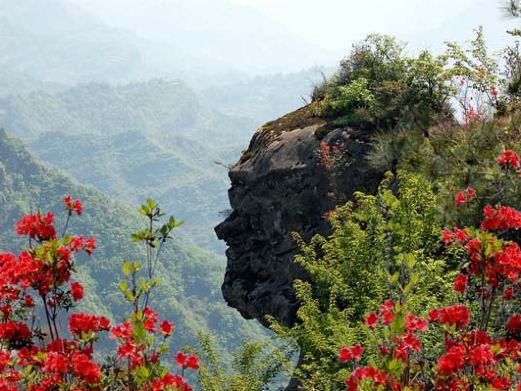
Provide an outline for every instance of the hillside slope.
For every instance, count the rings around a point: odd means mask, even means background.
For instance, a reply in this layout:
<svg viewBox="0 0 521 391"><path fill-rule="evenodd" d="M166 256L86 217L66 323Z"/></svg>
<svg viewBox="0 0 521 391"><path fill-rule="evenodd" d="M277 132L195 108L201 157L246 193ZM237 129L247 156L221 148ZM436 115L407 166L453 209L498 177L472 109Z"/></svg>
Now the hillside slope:
<svg viewBox="0 0 521 391"><path fill-rule="evenodd" d="M69 173L82 183L94 185L111 196L135 204L148 196L158 199L167 209L175 210L186 222L182 237L212 249L221 248L214 238L212 228L219 219L219 211L227 208L226 191L227 186L226 169L213 163L218 160L226 163L236 158L256 123L243 117L223 115L201 103L196 95L183 82L175 81L154 80L147 82L130 84L113 87L105 84L87 84L55 93L37 92L21 96L14 96L0 101L0 126L22 138L32 152L42 159Z"/></svg>
<svg viewBox="0 0 521 391"><path fill-rule="evenodd" d="M99 247L92 257L79 258L79 273L86 286L88 295L84 305L86 309L107 314L114 320L120 320L126 310L117 288L123 259L136 259L143 256L143 249L131 244L129 235L143 223L137 213L126 204L113 201L93 188L80 185L55 169L50 168L35 160L18 140L9 136L2 130L0 136L0 250L18 251L22 243L13 234L14 223L25 213L39 209L56 211L58 222L62 216L62 199L65 194L72 194L83 201L85 210L81 218L72 221L71 232L95 236ZM244 321L235 311L225 305L220 294L220 279L223 272L222 260L193 246L174 240L169 250L165 252L158 270L162 283L153 300L158 310L177 324L174 342L176 347L187 344L194 344L197 331L204 328L220 335L221 341L227 349L237 345L242 338L250 338L263 333L258 325Z"/></svg>

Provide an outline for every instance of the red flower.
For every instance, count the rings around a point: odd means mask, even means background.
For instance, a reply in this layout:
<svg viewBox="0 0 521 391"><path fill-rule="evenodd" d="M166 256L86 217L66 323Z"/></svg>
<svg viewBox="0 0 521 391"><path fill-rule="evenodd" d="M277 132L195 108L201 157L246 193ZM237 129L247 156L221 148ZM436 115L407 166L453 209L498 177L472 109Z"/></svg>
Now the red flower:
<svg viewBox="0 0 521 391"><path fill-rule="evenodd" d="M482 344L472 349L470 353L470 361L472 365L476 367L485 365L490 364L494 364L494 356L490 345L486 344Z"/></svg>
<svg viewBox="0 0 521 391"><path fill-rule="evenodd" d="M458 192L455 198L456 207L460 207L461 206L465 203L471 201L476 195L476 191L471 187L467 187L467 189L463 192Z"/></svg>
<svg viewBox="0 0 521 391"><path fill-rule="evenodd" d="M363 349L361 345L358 344L351 347L342 347L339 352L338 354L338 358L340 362L344 363L350 361L360 361L363 353Z"/></svg>
<svg viewBox="0 0 521 391"><path fill-rule="evenodd" d="M512 287L510 286L504 290L503 297L504 300L510 300L514 298L514 291Z"/></svg>
<svg viewBox="0 0 521 391"><path fill-rule="evenodd" d="M170 322L166 320L163 320L160 325L161 332L164 337L167 337L173 334L174 326L175 326L174 323Z"/></svg>
<svg viewBox="0 0 521 391"><path fill-rule="evenodd" d="M471 187L470 186L465 190L466 196L467 201L471 201L476 195L476 191Z"/></svg>
<svg viewBox="0 0 521 391"><path fill-rule="evenodd" d="M500 166L504 166L508 168L514 168L516 169L520 167L521 163L520 157L519 156L515 151L511 150L506 150L496 158L496 160Z"/></svg>
<svg viewBox="0 0 521 391"><path fill-rule="evenodd" d="M96 247L96 243L94 238L93 237L89 237L84 243L84 249L90 256Z"/></svg>
<svg viewBox="0 0 521 391"><path fill-rule="evenodd" d="M156 332L156 326L158 319L158 315L151 308L147 307L146 307L143 313L144 319L144 326L146 330L152 333Z"/></svg>
<svg viewBox="0 0 521 391"><path fill-rule="evenodd" d="M11 320L0 324L0 339L8 340L11 342L18 342L29 341L32 336L31 331L25 323L17 322Z"/></svg>
<svg viewBox="0 0 521 391"><path fill-rule="evenodd" d="M71 215L74 211L77 215L81 215L83 208L82 203L78 200L72 200L72 196L68 195L64 198L64 203L66 208L69 212Z"/></svg>
<svg viewBox="0 0 521 391"><path fill-rule="evenodd" d="M406 318L406 327L407 331L420 331L422 332L427 331L428 327L428 322L424 319L420 318L413 314L408 314Z"/></svg>
<svg viewBox="0 0 521 391"><path fill-rule="evenodd" d="M483 210L484 218L482 222L481 228L485 230L492 231L505 231L511 229L517 229L521 228L521 213L515 209L511 207L498 206L494 209L491 205L486 205Z"/></svg>
<svg viewBox="0 0 521 391"><path fill-rule="evenodd" d="M72 334L76 336L81 337L82 333L88 333L93 332L95 333L100 331L109 330L110 326L110 322L106 317L93 315L82 313L75 313L69 316L69 327Z"/></svg>
<svg viewBox="0 0 521 391"><path fill-rule="evenodd" d="M443 376L449 376L453 374L457 370L465 366L465 351L463 347L459 346L453 346L448 350L446 354L441 356L438 361L438 373Z"/></svg>
<svg viewBox="0 0 521 391"><path fill-rule="evenodd" d="M449 246L452 242L452 237L453 235L451 231L447 229L444 229L442 232L442 241L444 242L445 246Z"/></svg>
<svg viewBox="0 0 521 391"><path fill-rule="evenodd" d="M187 357L188 359L187 355L181 352L178 352L174 357L179 367L183 367L186 365Z"/></svg>
<svg viewBox="0 0 521 391"><path fill-rule="evenodd" d="M468 233L464 230L458 228L454 228L454 235L457 242L462 245L469 241L470 239L470 237Z"/></svg>
<svg viewBox="0 0 521 391"><path fill-rule="evenodd" d="M191 355L186 361L185 366L190 369L197 370L199 367L199 360L197 356L193 355Z"/></svg>
<svg viewBox="0 0 521 391"><path fill-rule="evenodd" d="M511 316L506 325L509 332L513 333L521 331L521 315L517 314L515 314Z"/></svg>
<svg viewBox="0 0 521 391"><path fill-rule="evenodd" d="M459 292L457 293L463 294L465 291L467 287L468 281L468 276L460 273L456 278L454 281L454 291Z"/></svg>
<svg viewBox="0 0 521 391"><path fill-rule="evenodd" d="M432 323L436 321L442 324L454 325L458 327L467 327L470 317L470 310L464 305L455 305L453 306L445 307L440 309L431 311L429 314L429 319Z"/></svg>
<svg viewBox="0 0 521 391"><path fill-rule="evenodd" d="M72 365L74 372L86 382L90 384L99 382L101 369L98 365L91 361L90 357L83 353L75 352L72 357Z"/></svg>
<svg viewBox="0 0 521 391"><path fill-rule="evenodd" d="M372 312L364 318L365 324L370 328L375 328L377 324L378 320L378 315L374 312Z"/></svg>
<svg viewBox="0 0 521 391"><path fill-rule="evenodd" d="M459 192L456 194L455 201L456 207L459 207L465 203L465 197L463 193L464 192Z"/></svg>
<svg viewBox="0 0 521 391"><path fill-rule="evenodd" d="M131 322L127 320L127 321L124 322L118 325L113 327L111 331L111 337L115 339L120 338L127 339L132 337L133 331L133 327Z"/></svg>
<svg viewBox="0 0 521 391"><path fill-rule="evenodd" d="M71 284L71 293L74 301L78 301L84 298L84 290L82 285L78 282L75 282Z"/></svg>
<svg viewBox="0 0 521 391"><path fill-rule="evenodd" d="M43 241L56 238L56 232L54 226L54 217L52 213L48 213L47 215L43 216L38 212L37 214L24 216L22 219L17 222L16 226L16 230L17 234L21 236L23 235L28 236L33 239L36 239L40 241Z"/></svg>

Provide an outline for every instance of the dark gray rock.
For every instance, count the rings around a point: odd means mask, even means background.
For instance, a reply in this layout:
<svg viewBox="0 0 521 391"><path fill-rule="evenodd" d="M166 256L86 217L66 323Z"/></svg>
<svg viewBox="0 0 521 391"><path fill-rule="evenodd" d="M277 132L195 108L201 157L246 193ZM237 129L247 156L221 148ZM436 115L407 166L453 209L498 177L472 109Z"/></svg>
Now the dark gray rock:
<svg viewBox="0 0 521 391"><path fill-rule="evenodd" d="M265 315L271 315L285 326L295 323L298 305L293 290L293 281L297 278L306 278L305 272L292 260L297 251L291 232L299 232L307 241L315 234L327 234L330 228L323 214L330 210L341 200L348 200L356 190L374 192L382 176L368 169L365 157L370 147L369 141L348 128L325 130L326 123L320 120L295 121L284 122L284 117L258 130L241 160L230 170L231 186L229 196L232 212L226 220L216 227L217 236L228 244L227 256L228 260L222 291L227 303L238 310L246 318L255 318L267 325ZM316 154L322 138L330 144L339 143L343 146L345 166L334 181L330 172L317 162Z"/></svg>

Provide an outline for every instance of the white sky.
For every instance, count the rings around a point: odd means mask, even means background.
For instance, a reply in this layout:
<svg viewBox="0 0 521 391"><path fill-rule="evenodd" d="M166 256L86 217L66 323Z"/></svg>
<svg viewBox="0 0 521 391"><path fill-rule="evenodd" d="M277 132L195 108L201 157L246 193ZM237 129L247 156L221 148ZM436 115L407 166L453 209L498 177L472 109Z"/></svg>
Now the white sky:
<svg viewBox="0 0 521 391"><path fill-rule="evenodd" d="M507 38L504 33L506 29L517 25L521 26L521 19L518 21L507 18L501 8L501 0L321 0L229 0L234 3L251 6L282 24L291 32L298 34L307 40L337 53L345 53L352 42L363 38L369 33L376 32L394 35L409 42L413 48L427 47L436 50L444 40L456 40L471 36L471 30L479 25L483 25L492 47L496 47Z"/></svg>
<svg viewBox="0 0 521 391"><path fill-rule="evenodd" d="M446 40L464 41L472 37L472 29L483 24L489 46L493 49L503 47L511 38L504 33L509 28L521 26L521 19L508 19L501 9L501 0L69 0L83 6L99 16L108 24L132 30L141 36L185 40L183 32L203 31L211 34L226 32L235 36L251 37L252 46L256 45L254 34L263 34L263 54L254 59L261 67L264 60L272 66L280 60L280 70L295 71L310 65L334 65L349 52L350 46L370 33L380 33L394 35L413 51L426 48L438 53ZM253 56L235 43L224 49L230 59ZM205 50L199 41L194 50ZM282 58L285 51L291 60ZM280 42L285 42L289 48L284 47ZM296 47L301 43L308 46ZM271 45L273 55L269 55Z"/></svg>

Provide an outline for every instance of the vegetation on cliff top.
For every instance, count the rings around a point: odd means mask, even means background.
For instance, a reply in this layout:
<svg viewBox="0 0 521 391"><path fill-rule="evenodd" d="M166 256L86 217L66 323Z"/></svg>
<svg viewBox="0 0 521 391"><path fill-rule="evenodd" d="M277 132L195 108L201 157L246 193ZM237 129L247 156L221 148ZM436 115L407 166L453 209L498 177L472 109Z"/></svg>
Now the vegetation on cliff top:
<svg viewBox="0 0 521 391"><path fill-rule="evenodd" d="M382 172L390 170L376 195L356 194L355 200L328 213L333 231L329 237L316 236L308 244L297 238L302 253L295 260L308 272L309 280L294 282L300 305L297 324L291 328L283 327L273 320L272 329L300 349L301 357L295 374L305 389L328 390L346 389L353 390L494 389L520 389L518 371L520 347L519 334L519 247L521 222L520 183L521 119L519 109L519 54L517 45L506 50L506 77L501 80L496 62L488 56L482 34L479 29L468 50L451 43L445 55L437 59L425 53L413 60L402 58L400 47L391 39L374 35L356 47L335 77L315 90L316 116L327 118L338 126L347 125L373 133L374 146L367 163ZM320 146L336 149L335 164L319 161L327 170L342 170L342 146ZM425 83L400 84L411 75L424 76ZM414 70L421 58L425 67L416 74ZM449 102L457 108L453 115Z"/></svg>

